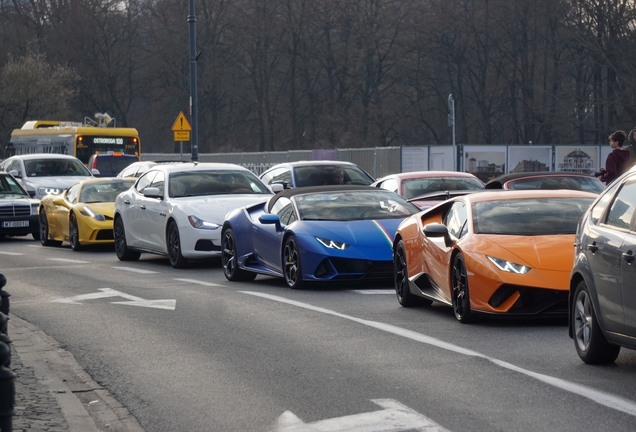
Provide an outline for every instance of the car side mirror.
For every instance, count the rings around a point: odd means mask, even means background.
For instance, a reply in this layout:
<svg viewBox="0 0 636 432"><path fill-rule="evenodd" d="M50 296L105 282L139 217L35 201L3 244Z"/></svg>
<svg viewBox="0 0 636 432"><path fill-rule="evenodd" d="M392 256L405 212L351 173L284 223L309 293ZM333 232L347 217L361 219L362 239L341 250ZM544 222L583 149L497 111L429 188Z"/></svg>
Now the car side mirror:
<svg viewBox="0 0 636 432"><path fill-rule="evenodd" d="M100 171L98 169L94 168L90 170L92 171L90 172L94 175L92 176L99 177L100 175Z"/></svg>
<svg viewBox="0 0 636 432"><path fill-rule="evenodd" d="M259 222L262 224L274 224L275 226L276 231L280 231L282 229L281 226L280 219L278 215L270 214L264 214L259 217Z"/></svg>
<svg viewBox="0 0 636 432"><path fill-rule="evenodd" d="M12 170L8 172L14 177L17 178L21 178L21 176L18 170Z"/></svg>
<svg viewBox="0 0 636 432"><path fill-rule="evenodd" d="M159 188L153 187L147 187L142 192L145 197L161 199L163 198L163 195Z"/></svg>
<svg viewBox="0 0 636 432"><path fill-rule="evenodd" d="M436 223L431 223L424 226L423 232L426 237L433 238L437 238L442 237L444 240L447 247L451 246L453 242L446 226L442 224Z"/></svg>
<svg viewBox="0 0 636 432"><path fill-rule="evenodd" d="M283 191L285 188L284 184L280 183L274 183L270 185L271 190L275 193L277 193Z"/></svg>
<svg viewBox="0 0 636 432"><path fill-rule="evenodd" d="M53 205L60 206L64 206L65 201L64 200L64 195L59 195L54 198L52 202L53 202Z"/></svg>

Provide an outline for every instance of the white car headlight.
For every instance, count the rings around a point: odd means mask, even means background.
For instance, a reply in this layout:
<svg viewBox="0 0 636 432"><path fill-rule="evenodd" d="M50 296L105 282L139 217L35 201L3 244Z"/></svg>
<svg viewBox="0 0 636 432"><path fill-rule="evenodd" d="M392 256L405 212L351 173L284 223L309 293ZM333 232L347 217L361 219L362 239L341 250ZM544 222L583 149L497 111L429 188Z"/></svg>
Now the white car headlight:
<svg viewBox="0 0 636 432"><path fill-rule="evenodd" d="M37 203L32 203L31 206L31 215L38 215L39 204Z"/></svg>
<svg viewBox="0 0 636 432"><path fill-rule="evenodd" d="M188 220L192 227L199 229L215 230L221 227L220 226L220 225L215 223L203 220L195 216L191 215L189 217L188 215Z"/></svg>
<svg viewBox="0 0 636 432"><path fill-rule="evenodd" d="M56 195L62 193L63 189L59 188L49 187L39 187L37 190L39 195Z"/></svg>
<svg viewBox="0 0 636 432"><path fill-rule="evenodd" d="M350 246L347 244L342 242L338 242L333 240L317 237L315 237L317 241L321 243L324 246L331 249L345 250Z"/></svg>
<svg viewBox="0 0 636 432"><path fill-rule="evenodd" d="M526 266L515 263L505 260L489 256L486 257L499 269L503 271L508 272L520 274L525 274L529 272L531 268Z"/></svg>
<svg viewBox="0 0 636 432"><path fill-rule="evenodd" d="M86 206L85 205L81 211L80 209L80 213L85 216L91 217L97 220L98 221L106 221L105 216L92 210L90 207Z"/></svg>

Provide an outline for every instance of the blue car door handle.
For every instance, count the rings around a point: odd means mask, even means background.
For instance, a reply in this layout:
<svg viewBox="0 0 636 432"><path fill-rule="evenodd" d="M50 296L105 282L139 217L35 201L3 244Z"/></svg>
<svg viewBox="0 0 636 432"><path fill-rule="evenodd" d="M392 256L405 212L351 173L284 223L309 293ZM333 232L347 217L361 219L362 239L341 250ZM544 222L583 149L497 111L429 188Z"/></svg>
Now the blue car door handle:
<svg viewBox="0 0 636 432"><path fill-rule="evenodd" d="M630 249L628 252L622 254L623 259L630 265L636 259L636 255L635 257Z"/></svg>
<svg viewBox="0 0 636 432"><path fill-rule="evenodd" d="M591 243L593 244L588 244L587 248L593 253L597 252L598 248L598 246L596 246L596 242Z"/></svg>
<svg viewBox="0 0 636 432"><path fill-rule="evenodd" d="M143 211L144 209L145 211L146 207L145 205L141 205L140 207Z"/></svg>
<svg viewBox="0 0 636 432"><path fill-rule="evenodd" d="M123 203L127 205L131 204L130 203L130 201L128 200L124 200Z"/></svg>

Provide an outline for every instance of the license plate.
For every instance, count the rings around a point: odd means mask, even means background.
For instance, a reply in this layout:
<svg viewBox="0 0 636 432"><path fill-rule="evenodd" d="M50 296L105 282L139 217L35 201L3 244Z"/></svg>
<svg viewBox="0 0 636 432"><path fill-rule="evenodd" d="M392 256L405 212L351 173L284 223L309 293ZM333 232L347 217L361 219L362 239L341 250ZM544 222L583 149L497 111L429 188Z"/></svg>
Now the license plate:
<svg viewBox="0 0 636 432"><path fill-rule="evenodd" d="M4 221L6 222L2 222L2 227L5 228L10 228L25 227L29 227L29 221Z"/></svg>

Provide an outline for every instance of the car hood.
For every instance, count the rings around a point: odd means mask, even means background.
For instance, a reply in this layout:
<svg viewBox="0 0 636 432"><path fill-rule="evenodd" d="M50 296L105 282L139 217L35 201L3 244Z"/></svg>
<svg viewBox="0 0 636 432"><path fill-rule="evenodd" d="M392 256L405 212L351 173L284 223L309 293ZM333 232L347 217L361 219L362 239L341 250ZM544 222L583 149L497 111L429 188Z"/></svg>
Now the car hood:
<svg viewBox="0 0 636 432"><path fill-rule="evenodd" d="M398 226L404 219L400 218L398 219L364 220L356 221L303 221L305 234L329 238L327 239L343 242L350 245L356 245L362 247L392 247L393 240Z"/></svg>
<svg viewBox="0 0 636 432"><path fill-rule="evenodd" d="M495 235L482 235L483 238L493 243L497 244L498 247L507 251L519 258L518 264L524 264L537 269L552 270L561 271L565 269L569 272L572 266L574 257L574 251L573 247L575 240L575 234L563 234L561 235L531 236ZM495 256L496 258L509 259L508 257L499 256Z"/></svg>
<svg viewBox="0 0 636 432"><path fill-rule="evenodd" d="M259 202L263 202L271 198L271 195L255 194L237 194L235 195L224 195L193 197L179 198L173 199L172 205L179 208L184 212L188 214L197 215L203 219L215 222L223 221L227 213L237 208L247 206Z"/></svg>
<svg viewBox="0 0 636 432"><path fill-rule="evenodd" d="M65 176L63 177L37 177L22 179L23 184L31 186L35 188L40 187L47 187L61 189L65 189L85 179L90 178L89 176Z"/></svg>
<svg viewBox="0 0 636 432"><path fill-rule="evenodd" d="M39 203L39 200L24 196L25 195L17 195L0 193L0 206L2 206L27 205L35 204Z"/></svg>

